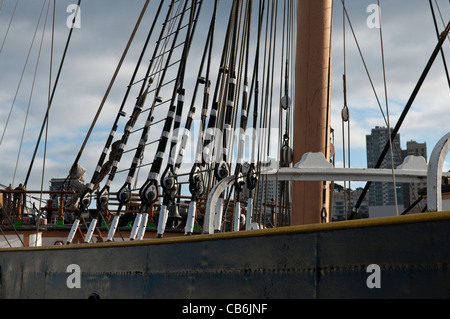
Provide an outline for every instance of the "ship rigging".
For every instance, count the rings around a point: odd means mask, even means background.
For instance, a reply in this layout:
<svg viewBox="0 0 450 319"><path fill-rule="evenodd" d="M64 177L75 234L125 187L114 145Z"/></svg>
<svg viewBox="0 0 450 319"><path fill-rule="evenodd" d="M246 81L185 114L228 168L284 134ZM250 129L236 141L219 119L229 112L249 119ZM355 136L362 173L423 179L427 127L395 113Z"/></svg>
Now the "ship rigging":
<svg viewBox="0 0 450 319"><path fill-rule="evenodd" d="M305 153L319 151L334 165L335 159L330 99L331 74L332 2L315 5L306 3L301 11L295 1L234 1L227 7L228 13L225 20L219 1L205 5L203 0L193 1L161 1L154 8L151 23L141 24L148 13L150 2L145 1L116 69L64 184L70 185L70 201L61 204L58 220L61 225L65 216L74 214L67 243L71 243L82 226L84 242L92 242L94 233L101 234L99 227L107 227L108 236L96 236L95 240L114 241L118 227L126 223L130 228L129 240L143 239L147 229L156 232L156 237L163 237L167 227L176 228L185 234L223 232L301 224L309 221L326 223L330 221L332 191L329 182L301 182L272 179L265 173L273 168L288 168L299 162ZM136 33L145 32L145 38L104 146L88 182L83 180L88 172L81 164L86 147L130 49L134 48ZM348 134L348 143L343 145L344 168L350 165L350 108L347 102L346 24L350 29L385 123L390 128L386 78L384 84L386 111L382 106L367 66L345 2L341 0L342 10L344 61L342 126L343 142ZM436 12L444 23L441 8L430 0L434 26L439 41L389 141L395 137L435 59L440 54L448 77L443 45L448 27L441 33ZM54 84L50 85L48 105L24 182L19 187L26 189L44 131L48 125L48 118L74 30L78 12L75 12ZM324 87L319 96L316 91L302 91L316 74L302 73L312 63L323 64L329 64L316 79ZM317 9L326 12L322 24L325 31L319 36L311 36L312 21L301 15ZM208 207L208 195L226 178L233 179L220 195L214 207ZM56 3L44 1L40 17L45 17L44 27L51 19L51 8L55 22ZM370 185L369 180L354 209L350 212L351 199L348 203L348 219L353 219ZM312 57L302 40L313 46L324 45L320 57ZM310 215L292 214L292 206L301 207ZM393 147L389 142L380 157L380 163ZM312 105L310 111L300 112L296 104ZM317 112L318 124L311 122L307 112ZM8 214L8 219L20 222L21 215ZM136 99L132 109L128 100L134 93ZM44 216L53 209L39 206ZM381 53L383 58L382 28L380 24ZM220 22L226 21L226 27L218 28L218 17ZM206 213L205 209L215 210L213 215ZM297 94L305 98L300 103ZM274 193L267 190L275 185ZM80 0L75 8L82 8ZM197 27L202 19L201 31ZM395 171L391 174L395 184Z"/></svg>
<svg viewBox="0 0 450 319"><path fill-rule="evenodd" d="M429 2L431 13L429 37L418 37L429 44L402 73L402 84L413 78L413 88L396 96L410 96L393 130L389 129L396 100L391 96L385 46L388 11L380 15L381 1L366 8L373 10L370 20L364 21L365 28L374 28L382 80L378 82L370 71L351 14L349 1L315 0L260 1L146 0L132 23L126 14L137 2L128 2L118 18L96 17L109 32L117 23L128 32L125 47L108 86L74 162L65 160L63 187L49 191L43 191L44 172L40 176L41 190L30 190L32 177L39 159L37 150L44 144L43 169L51 159L50 124L60 103L71 107L57 135L75 129L73 112L84 113L93 106L87 91L70 100L63 78L66 69L83 69L89 60L71 64L70 52L80 47L76 35L88 7L98 5L98 0L70 6L71 14L66 23L69 31L60 56L52 45L58 43L56 1L44 0L29 52L42 29L34 75L42 64L41 55L47 26L51 24L51 76L42 90L30 90L23 133L32 123L28 119L32 98L37 91L44 91L44 119L22 184L17 163L10 186L2 190L1 211L5 222L0 229L10 248L0 249L0 297L9 298L341 298L448 298L450 247L450 214L444 211L443 196L450 173L443 168L450 146L447 120L432 118L434 135L440 122L445 124L427 163L423 157L408 156L398 168L355 168L354 138L342 146L345 165L337 168L332 114L332 55L337 42L333 42L337 8L342 9L344 66L338 82L344 98L338 103L343 139L350 134L350 110L355 131L355 76L359 93L367 97L361 78L350 72L349 47L345 36L349 26L374 96L389 131L382 156L392 160L395 151L391 142L417 102L440 57L444 70L437 81L431 81L433 96L449 96L444 44L448 44L450 24L437 0ZM425 199L428 212L330 223L333 181L350 181L407 183L427 181L427 190L419 199ZM5 7L13 4L0 50L1 64L18 3L0 1L0 24L5 25ZM62 231L66 245L41 246L41 234ZM96 55L99 60L107 60L107 50L117 46L120 30ZM372 286L367 273L375 269L382 278L382 288ZM58 206L40 204L43 194L59 195ZM18 135L19 159L27 149L26 134ZM82 73L100 80L106 71L92 72L93 64ZM11 130L8 114L0 148L9 146L5 127ZM10 227L21 243L11 243L5 227ZM32 209L26 204L32 194L40 197ZM424 114L414 128L416 134L428 119ZM347 208L348 219L354 219L357 207L350 213L351 199ZM36 226L23 225L30 216L36 218ZM104 116L108 126L96 131ZM438 105L449 103L447 98L433 100ZM69 282L73 275L79 276L76 287ZM52 225L44 226L42 216L52 220ZM119 85L120 97L113 94L113 87ZM15 96L9 113L14 118ZM58 68L53 68L53 60L60 57ZM379 82L386 100L380 99ZM420 65L417 77L411 70ZM67 275L74 267L79 274ZM83 55L91 48L83 45Z"/></svg>

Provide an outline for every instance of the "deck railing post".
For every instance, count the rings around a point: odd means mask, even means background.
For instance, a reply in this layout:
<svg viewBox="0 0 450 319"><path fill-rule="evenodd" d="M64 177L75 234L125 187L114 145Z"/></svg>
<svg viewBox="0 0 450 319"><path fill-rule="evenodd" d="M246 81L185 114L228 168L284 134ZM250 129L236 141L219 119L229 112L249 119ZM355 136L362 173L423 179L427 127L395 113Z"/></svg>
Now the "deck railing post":
<svg viewBox="0 0 450 319"><path fill-rule="evenodd" d="M450 150L450 133L448 133L442 137L436 145L432 152L428 165L427 182L427 206L428 211L442 211L442 172L445 160L446 157Z"/></svg>

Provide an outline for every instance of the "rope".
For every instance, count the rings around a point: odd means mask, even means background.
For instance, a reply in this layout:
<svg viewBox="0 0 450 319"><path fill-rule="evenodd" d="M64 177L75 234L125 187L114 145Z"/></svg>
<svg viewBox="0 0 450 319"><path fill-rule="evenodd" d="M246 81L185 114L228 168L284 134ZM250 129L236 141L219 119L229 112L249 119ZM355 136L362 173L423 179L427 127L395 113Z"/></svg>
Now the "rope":
<svg viewBox="0 0 450 319"><path fill-rule="evenodd" d="M413 187L411 183L409 185L410 190L412 193L413 197L415 200L413 204L411 204L409 208L405 209L403 213L400 215L404 215L406 214L414 207L419 204L422 199L422 197L418 195L416 191ZM437 37L439 41L439 32L437 24L437 21L435 13L432 2L431 0L429 2L432 15L435 28ZM446 72L447 81L450 88L450 81L449 74L445 57L443 50L441 46L441 56L443 61L445 74ZM445 25L440 8L436 0L435 1L435 3L440 15L441 21L445 28Z"/></svg>
<svg viewBox="0 0 450 319"><path fill-rule="evenodd" d="M190 10L190 14L188 28L185 39L185 43L182 54L180 66L178 70L176 83L173 91L171 103L166 119L161 137L158 146L156 157L152 165L147 181L152 191L156 187L156 192L145 193L146 187L141 195L142 210L145 210L157 200L157 182L156 178L160 171L163 157L167 144L169 135L169 131L173 122L174 131L169 151L170 151L168 164L161 177L161 184L163 191L163 204L159 215L157 236L161 238L165 229L168 215L167 210L171 204L174 204L174 199L180 188L174 175L174 168L175 164L172 156L178 143L178 130L181 125L181 119L184 103L185 90L183 86L187 61L194 33L196 29L198 18L203 2L200 2L197 12L197 18L194 19L196 11L196 0L192 0ZM192 121L192 112L188 117L188 121ZM180 19L180 26L183 19L185 9ZM180 27L178 27L175 37L177 38ZM175 106L175 100L178 94L177 104ZM189 2L186 0L185 8Z"/></svg>
<svg viewBox="0 0 450 319"><path fill-rule="evenodd" d="M128 137L132 130L133 126L137 119L137 118L142 111L143 107L143 102L141 99L145 99L145 97L148 93L148 86L147 90L140 96L140 103L137 103L142 105L137 105L137 108L134 110L130 120L132 123L126 125L125 133L122 138L122 144L118 153L113 163L114 163L110 173L106 187L109 189L116 172L124 150L125 145L128 139ZM119 193L119 201L122 205L124 202L129 200L130 196L130 191L123 190L123 187ZM125 187L129 188L132 182L130 175ZM174 45L175 47L176 40L174 40L171 51L173 51ZM122 206L119 206L119 213ZM147 74L150 73L150 67ZM133 78L131 82L135 81ZM151 78L149 85L152 80Z"/></svg>
<svg viewBox="0 0 450 319"><path fill-rule="evenodd" d="M228 139L231 135L232 116L234 111L236 88L237 81L236 66L237 39L238 33L238 15L240 4L238 1L233 1L232 14L231 20L232 26L232 30L231 37L229 38L231 46L230 57L228 72L227 99L224 118L224 127L221 144L222 146L217 148L216 151L221 157L215 164L215 178L219 181L229 175L229 167L230 163L228 154L230 146L226 145L230 142Z"/></svg>
<svg viewBox="0 0 450 319"><path fill-rule="evenodd" d="M181 25L183 21L184 14L186 10L188 2L186 1L184 4L181 14L181 16L178 22L178 26L173 34L172 43L172 48L169 52L165 67L161 70L163 70L157 90L155 96L158 96L160 90L161 90L163 79L165 78L166 72L170 63L174 47L180 31ZM145 140L147 140L149 125L144 129L143 134ZM175 89L172 95L171 104L170 108L173 108L173 102L176 96L176 91ZM155 105L155 101L149 114L149 119L151 119ZM167 116L164 121L165 128L167 124ZM173 26L176 20L171 20L173 24L171 25ZM178 8L181 9L181 1ZM150 124L151 120L146 122ZM161 138L158 143L161 144ZM152 168L155 162L155 160L152 164ZM183 66L180 64L180 69ZM176 16L179 17L178 13ZM159 144L158 148L161 146ZM166 38L168 39L168 35ZM162 67L162 60L161 65ZM168 140L168 135L167 138Z"/></svg>
<svg viewBox="0 0 450 319"><path fill-rule="evenodd" d="M449 87L450 89L450 77L449 72L447 66L445 55L442 46L441 49L441 56L443 61L444 69ZM432 2L432 0L429 0L429 3L432 15L435 28L437 37L439 40L439 31L435 14ZM442 15L439 9L439 13L441 14L441 18L442 20ZM439 7L436 1L436 5Z"/></svg>
<svg viewBox="0 0 450 319"><path fill-rule="evenodd" d="M145 125L142 131L141 140L137 149L133 162L132 166L129 172L129 177L134 175L136 168L138 162L142 160L144 149L146 145L151 144L146 142L148 138L150 128L153 123L153 117L152 115L155 108L155 104L160 91L163 85L162 83L169 65L175 44L176 40L173 40L172 46L169 52L166 64L164 68L162 67L163 63L163 58L166 53L165 49L169 40L169 36L163 37L165 28L162 29L160 36L160 40L158 40L158 45L162 39L164 40L164 44L162 49L164 53L157 56L158 59L161 58L158 63L159 68L162 70L162 73L158 71L158 84L156 90L155 97L151 108ZM175 24L175 19L171 16L173 7L175 2L173 0L171 4L166 19L166 23L164 23L164 27L169 23L169 29L168 34L172 34L170 33ZM179 17L179 12L182 8L182 4L180 1L175 17ZM140 199L145 198L144 192L144 185L140 190ZM141 208L146 211L148 209L141 205ZM139 169L145 165L140 165ZM178 25L181 25L181 19ZM148 165L153 165L153 162ZM155 53L156 51L159 49L155 49ZM178 35L177 31L175 34ZM160 140L154 141L159 142ZM185 11L184 9L182 15Z"/></svg>
<svg viewBox="0 0 450 319"><path fill-rule="evenodd" d="M246 25L244 37L246 39L245 52L245 61L244 86L244 90L242 98L242 104L240 124L239 138L238 145L238 155L237 162L235 170L235 187L238 197L243 188L245 184L243 180L241 175L242 171L242 165L244 153L244 132L247 128L247 124L248 82L249 55L251 20L251 8L253 4L252 0L247 3L246 21Z"/></svg>
<svg viewBox="0 0 450 319"><path fill-rule="evenodd" d="M159 39L157 42L157 46L154 51L150 66L145 79L147 79L150 73L154 74L158 74L156 94L153 102L145 125L142 129L141 139L139 145L136 149L133 161L128 174L127 181L119 192L123 192L126 188L130 189L132 181L137 168L138 170L138 174L141 167L154 164L139 165L142 161L145 147L150 144L158 142L160 141L158 140L148 143L147 142L150 127L158 122L153 122L153 112L156 106L156 99L162 86L163 79L165 78L166 71L169 66L168 64L175 45L175 41L173 41L169 54L169 58L167 59L166 68L163 69L163 63L169 38L167 36L163 38L166 25L169 25L168 32L170 34L175 24L175 21L172 16L174 2L172 1L168 12L160 34ZM182 7L181 2L175 14L177 16ZM163 46L158 53L159 47L162 40L164 40ZM154 65L152 64L156 61L159 61ZM164 70L161 74L160 70ZM136 180L135 184L137 184L137 176Z"/></svg>
<svg viewBox="0 0 450 319"><path fill-rule="evenodd" d="M2 234L2 235L6 241L9 247L12 248L12 246L3 230L1 226L0 225L0 230Z"/></svg>
<svg viewBox="0 0 450 319"><path fill-rule="evenodd" d="M45 24L44 22L44 27L41 39L39 50L34 72L31 89L27 106L27 112L26 110L24 125L22 131L21 139L19 144L19 148L12 180L11 185L14 185L15 178L17 170L25 133L29 112L36 79L38 67L40 60L40 56L42 48L43 37L45 33ZM20 88L22 77L26 68L35 39L41 21L42 15L44 11L46 1L44 1L39 18L27 56L26 62L24 66L21 78L16 92L16 97ZM11 109L11 111L13 107L15 102L15 98ZM45 21L46 21L47 17L46 16ZM48 10L47 13L48 15ZM5 128L6 130L6 125Z"/></svg>
<svg viewBox="0 0 450 319"><path fill-rule="evenodd" d="M221 59L214 92L212 104L209 116L208 125L205 132L203 143L202 142L203 155L201 159L201 166L206 167L208 162L214 163L213 155L216 149L215 145L218 138L215 138L215 128L218 128L220 111L219 106L219 102L223 94L225 84L226 74L225 70L227 61L227 55L232 24L231 24L233 13L233 8L230 13L229 21L225 37ZM210 172L207 184L207 193L211 187L212 177L212 173ZM235 4L233 1L233 7Z"/></svg>
<svg viewBox="0 0 450 319"><path fill-rule="evenodd" d="M391 138L394 139L400 128L415 99L433 64L450 30L450 22L449 22L440 37L438 42L427 63L403 111L398 121L391 134ZM368 182L364 188L356 204L352 211L351 215L349 219L353 219L359 208L372 182ZM386 144L374 168L379 168L383 160L389 149L389 144Z"/></svg>
<svg viewBox="0 0 450 319"><path fill-rule="evenodd" d="M149 206L158 199L158 183L157 179L160 172L164 155L169 137L169 133L173 123L177 109L175 101L180 91L183 80L186 62L191 43L190 40L193 36L192 32L195 28L197 20L193 22L193 18L195 9L195 0L193 0L191 7L191 14L189 26L186 36L185 44L182 55L181 61L172 95L171 102L164 124L163 130L158 145L155 157L146 181L140 190L139 195L141 199L141 211L146 212ZM174 43L178 36L188 2L186 0L179 22L177 29L174 35ZM167 62L168 64L170 61L170 57ZM165 67L164 73L167 69ZM171 55L173 51L169 53ZM179 96L181 99L182 95Z"/></svg>
<svg viewBox="0 0 450 319"><path fill-rule="evenodd" d="M53 63L54 45L54 41L56 13L56 0L54 0L53 7L53 12L52 31L51 44L50 53L49 72L48 95L48 102L49 104L51 93L52 73ZM41 190L39 198L39 213L42 207L42 202L44 179L44 175L46 164L47 143L48 141L48 124L49 122L47 118L47 123L46 128L44 144L44 151L42 171L41 178L41 183L40 190ZM36 236L38 236L38 228L37 232ZM50 0L49 3L50 6Z"/></svg>
<svg viewBox="0 0 450 319"><path fill-rule="evenodd" d="M16 10L19 0L16 0L16 3L10 20L8 25L7 30L3 39L2 43L0 47L0 55L2 51L8 35L13 19L15 15ZM2 3L0 7L0 11L3 4L3 0Z"/></svg>
<svg viewBox="0 0 450 319"><path fill-rule="evenodd" d="M269 114L268 123L269 131L268 129L267 146L267 158L269 157L271 136L272 131L271 130L272 125L271 124L272 120L273 100L274 73L275 63L277 36L278 7L278 2L273 1L272 4L273 8L272 9L272 19L273 27L272 32L273 36L272 55L271 69L270 88ZM278 200L278 187L276 187L275 198L275 202L279 201ZM277 211L277 206L273 207L273 212L276 217ZM278 185L278 179L275 184Z"/></svg>
<svg viewBox="0 0 450 319"><path fill-rule="evenodd" d="M343 9L343 58L344 62L343 87L344 107L341 114L342 122L342 132L343 154L343 167L346 168L346 155L345 132L345 123L347 123L348 150L348 166L351 167L350 158L350 153L351 149L350 144L351 141L350 136L350 113L347 102L347 84L346 47L346 27L345 12ZM345 219L349 218L348 217L348 210L351 206L351 182L349 182L349 188L350 192L348 193L349 197L347 207L347 183L348 182L344 181L344 205ZM343 0L343 4L345 7L345 1Z"/></svg>
<svg viewBox="0 0 450 319"><path fill-rule="evenodd" d="M281 50L282 55L280 69L281 69L280 80L280 89L279 93L280 97L279 118L279 128L278 132L279 136L278 141L278 152L279 166L282 167L290 166L292 158L290 154L291 150L292 150L289 145L290 118L289 120L290 112L289 83L290 76L289 72L291 40L291 12L292 1L284 2L283 11L283 29ZM287 210L290 201L289 186L289 182L279 182L279 175L277 171L276 181L276 185L280 185L279 190L280 196L278 196L278 186L276 196L278 203L277 208L281 209L278 215L282 217L276 221L278 227L284 224L286 220ZM283 115L285 113L285 131L283 135ZM283 80L284 82L284 89L283 86Z"/></svg>
<svg viewBox="0 0 450 319"><path fill-rule="evenodd" d="M12 112L14 108L18 93L23 79L24 75L28 62L37 32L40 21L44 7L45 3L41 10L41 12L38 23L37 23L35 31L27 55L21 74L16 90L14 97L5 125L2 135L0 139L0 147L7 129Z"/></svg>
<svg viewBox="0 0 450 319"><path fill-rule="evenodd" d="M264 15L265 5L265 1L259 1L258 31L254 66L252 82L252 88L249 100L249 104L251 102L254 91L253 115L252 132L252 145L250 163L247 175L246 181L247 187L249 190L249 199L252 198L254 189L258 187L258 178L259 174L256 173L256 151L257 141L256 143L257 135L258 109L259 101L259 65L260 55L261 37ZM247 223L251 223L251 221L255 219L256 214L251 214L249 220L247 220ZM253 210L256 205L253 201L253 206L249 208Z"/></svg>
<svg viewBox="0 0 450 319"><path fill-rule="evenodd" d="M53 99L62 69L64 63L68 48L72 35L77 14L78 14L78 9L81 3L81 0L79 0L77 5L77 9L75 13L75 17L72 24L72 28L70 29L68 37L63 54L58 72L56 78L53 89L47 109L39 135L29 168L24 182L24 186L26 186L28 181L35 158L40 142L45 124L47 120L52 103Z"/></svg>
<svg viewBox="0 0 450 319"><path fill-rule="evenodd" d="M204 192L204 178L201 174L201 170L205 168L203 155L202 153L204 142L206 123L210 94L210 88L211 84L210 77L210 72L214 39L214 35L216 24L216 19L218 3L218 0L216 0L215 3L213 16L210 27L209 36L209 45L208 60L205 79L205 88L203 96L202 110L201 115L201 120L198 137L197 146L194 165L191 169L190 178L189 176L190 185L189 189L190 189L194 201L198 199L198 196Z"/></svg>
<svg viewBox="0 0 450 319"><path fill-rule="evenodd" d="M149 0L146 0L142 10L135 26L129 39L111 80L106 91L98 109L80 149L74 162L72 166L74 168L77 164L89 139L95 125L107 99L120 70L124 60L127 54L132 42L141 22L145 12L149 3ZM112 139L108 139L105 149L109 148L108 143L112 143ZM113 127L116 127L118 119L117 117ZM96 177L95 172L92 180ZM105 158L106 156L102 157L101 156L101 160ZM99 163L99 166L103 164L104 163ZM124 102L125 102L128 92L127 93ZM123 103L121 107L123 107Z"/></svg>
<svg viewBox="0 0 450 319"><path fill-rule="evenodd" d="M40 211L42 199L43 184L45 167L46 161L47 143L48 131L48 121L46 127L45 142L44 147L43 162L41 182L41 188L38 213L38 218L36 222L37 227L36 230L36 237L35 246L37 246L39 233L40 221ZM38 60L36 64L36 74L37 72L38 64L40 57L41 50L45 32L45 28L46 24L51 3L51 1L49 0L46 16L44 24L41 42L39 51ZM49 89L49 93L50 95L51 81L51 64L50 62ZM53 50L53 42L54 28L53 24L52 37L52 45L51 49ZM35 77L33 80L32 90L34 89L34 85ZM31 103L31 97L32 93L31 91L30 98ZM51 52L51 58L53 53ZM47 97L50 98L50 96ZM27 113L28 116L28 110Z"/></svg>
<svg viewBox="0 0 450 319"><path fill-rule="evenodd" d="M170 205L174 205L174 201L176 194L180 192L180 185L175 175L178 171L185 146L187 142L187 135L184 133L180 149L180 155L176 162L174 158L175 154L175 150L178 143L178 131L181 125L181 116L183 111L185 91L183 87L186 65L193 35L197 25L198 17L203 3L201 0L197 13L197 18L194 20L196 9L196 0L192 0L190 12L189 23L185 41L185 45L182 56L179 72L177 78L178 83L174 91L174 98L176 93L178 94L178 102L176 107L175 120L173 128L174 132L169 150L169 160L166 168L161 177L161 184L163 191L163 206L169 207ZM158 236L162 236L161 231L164 231L165 227L165 220L164 213L168 210L164 210L162 206L158 227ZM191 110L188 115L186 126L190 126L193 120L194 113ZM160 229L160 225L162 225L162 229Z"/></svg>
<svg viewBox="0 0 450 319"><path fill-rule="evenodd" d="M439 13L441 19L442 25L445 28L446 25L444 19L439 5L437 1L438 0L435 0L435 3ZM450 42L450 34L448 35L447 36Z"/></svg>
<svg viewBox="0 0 450 319"><path fill-rule="evenodd" d="M352 32L359 53L371 86L372 90L373 91L379 107L381 113L383 117L386 124L387 126L387 120L382 107L377 93L371 77L361 49L352 24L344 3L344 0L341 0L343 6L344 12Z"/></svg>
<svg viewBox="0 0 450 319"><path fill-rule="evenodd" d="M258 167L257 170L260 171L263 163L268 163L268 158L270 154L270 139L271 127L270 123L271 119L272 101L273 96L272 92L274 73L274 69L276 42L275 29L276 31L277 9L273 0L272 3L272 7L268 2L268 9L266 15L265 44L266 44L264 50L263 79L262 88L264 89L264 93L260 108L260 113L264 115L260 118L260 140L257 163ZM262 220L266 220L266 210L262 205L267 202L267 176L263 176L262 180L258 177L257 190L258 194L262 193L262 189L264 193L259 202L259 212L258 221L260 225Z"/></svg>
<svg viewBox="0 0 450 319"><path fill-rule="evenodd" d="M386 73L385 65L384 50L381 17L381 10L379 10L379 17L380 29L379 27L380 35L380 41L382 61L383 79L385 94L386 112L388 124L388 131L389 143L392 175L394 187L394 198L396 213L397 217L399 215L398 208L398 203L396 185L396 181L394 167L393 149L392 144L393 144L392 139L390 125L389 108L387 88ZM378 5L380 8L380 0L378 0Z"/></svg>
<svg viewBox="0 0 450 319"><path fill-rule="evenodd" d="M181 161L177 166L178 158L176 162L174 157L175 153L175 149L178 143L178 136L175 135L178 131L181 126L181 118L183 110L184 104L184 98L185 94L183 86L186 63L187 55L182 60L180 67L182 68L180 82L178 91L179 95L174 125L173 129L174 133L169 150L169 158L168 167L173 171L171 172L175 174L181 164ZM195 11L194 2L193 0L191 8L191 15L189 21L189 26L185 42L185 46L189 48L192 40L192 36L195 31L196 23L194 25L194 17ZM194 114L191 107L190 110L187 121L189 127L191 121L192 123ZM197 11L197 18L201 10L202 2L201 0L199 8ZM179 148L183 151L186 142ZM184 136L182 140L185 140Z"/></svg>
<svg viewBox="0 0 450 319"><path fill-rule="evenodd" d="M76 169L76 166L83 152L85 146L87 142L109 94L120 70L126 56L148 6L150 0L147 0L142 9L134 28L120 59L113 76L92 123L74 162L71 169ZM100 158L98 164L86 191L82 196L79 206L79 214L90 206L92 192L95 186L101 182L97 181L98 177L105 158L106 158L106 153L112 142L114 134L117 129L117 123L119 119L130 90L130 86L129 86L122 103L114 124L106 143L106 145ZM137 73L138 68L142 60L145 49L149 41L149 36L145 43L133 75L131 82L132 83ZM102 210L101 196L99 195L97 199L98 210ZM79 216L76 216L76 220L79 220ZM67 181L70 176L70 172L69 175L66 179ZM68 244L71 241L68 237ZM161 8L162 3L161 1L160 8ZM159 14L159 9L158 11L157 17Z"/></svg>
<svg viewBox="0 0 450 319"><path fill-rule="evenodd" d="M89 184L87 192L84 194L80 203L80 211L84 210L89 206L92 192L100 183L103 178L102 174L107 174L103 170L104 162L118 126L118 122L121 116L130 91L133 83L135 79L143 58L155 25L161 11L163 0L159 6L146 40L142 49L126 92L111 130L105 146L101 155L95 171ZM117 167L118 162L120 159L132 128L139 115L145 101L146 93L143 92L147 83L143 82L136 105L130 120L127 124L122 138L120 147L115 156L112 169L107 183L105 187L97 198L97 209L101 211L104 204L101 200L101 196L106 196L109 191L109 187L114 177ZM106 92L95 119L91 126L91 131L99 115L117 75L125 58L144 15L147 9L149 1L147 1L143 7L117 67L114 75ZM83 146L79 153L79 158L86 143L90 132L86 138ZM147 72L147 74L150 72L151 64ZM151 83L149 80L147 91ZM72 167L75 167L77 160L76 160ZM110 156L113 156L113 149Z"/></svg>
<svg viewBox="0 0 450 319"><path fill-rule="evenodd" d="M212 19L211 19L209 31L198 75L198 79L195 87L190 110L190 114L195 112L194 102L195 102L198 86L206 57L208 53L208 58L206 70L206 75L204 79L205 89L204 88L203 101L201 115L201 121L194 164L189 173L189 190L192 195L192 201L196 202L201 194L204 192L204 181L202 169L201 170L202 152L201 146L203 143L203 139L206 122L206 118L210 93L210 72L212 53L216 23L218 0L215 0L214 9ZM187 141L186 133L191 130L191 125L190 116L185 124L186 132L183 136L182 143ZM181 165L181 161L184 153L180 151L177 160L177 166ZM185 233L189 234L191 233L191 229L187 229ZM190 217L191 219L195 219L195 215ZM178 173L176 179L181 175Z"/></svg>

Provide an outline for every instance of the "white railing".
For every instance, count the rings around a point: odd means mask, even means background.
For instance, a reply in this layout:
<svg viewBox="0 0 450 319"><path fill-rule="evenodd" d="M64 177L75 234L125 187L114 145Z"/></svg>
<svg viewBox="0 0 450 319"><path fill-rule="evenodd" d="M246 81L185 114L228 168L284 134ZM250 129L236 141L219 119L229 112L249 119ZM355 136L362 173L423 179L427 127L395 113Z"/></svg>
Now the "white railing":
<svg viewBox="0 0 450 319"><path fill-rule="evenodd" d="M360 181L383 182L392 182L393 173L393 169L351 168L335 168L326 159L322 153L306 153L298 163L292 168L287 168L271 169L260 172L267 175L267 180L290 181ZM450 133L448 133L438 142L433 150L428 165L425 158L417 156L408 156L400 166L394 170L396 181L402 183L414 183L427 182L427 199L428 211L442 211L442 194L441 189L442 181L442 177L450 177L450 172L442 172L445 159L450 149ZM217 183L208 196L206 207L204 225L204 233L209 234L214 233L214 219L220 199L220 195L230 186L234 183L235 177L230 176Z"/></svg>

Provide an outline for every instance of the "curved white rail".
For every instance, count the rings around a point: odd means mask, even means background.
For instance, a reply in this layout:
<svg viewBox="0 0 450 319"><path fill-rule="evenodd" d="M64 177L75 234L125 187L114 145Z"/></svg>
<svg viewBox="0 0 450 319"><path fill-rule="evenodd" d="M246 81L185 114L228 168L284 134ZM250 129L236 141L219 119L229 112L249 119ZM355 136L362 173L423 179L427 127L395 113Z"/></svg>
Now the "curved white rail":
<svg viewBox="0 0 450 319"><path fill-rule="evenodd" d="M429 162L428 166L427 183L427 201L428 211L442 211L442 195L441 188L442 184L443 168L445 159L450 150L450 133L448 133L439 140L432 152Z"/></svg>
<svg viewBox="0 0 450 319"><path fill-rule="evenodd" d="M296 164L294 168L289 168L271 169L260 173L268 175L268 180L291 181L299 180L308 181L361 181L384 182L392 181L392 169L338 168L333 167L325 158L322 153L305 153L300 162ZM432 152L428 165L423 157L408 156L403 163L398 168L394 170L397 182L427 182L427 202L429 211L442 211L442 196L441 189L443 176L450 177L450 172L442 172L445 159L450 150L450 132L439 140ZM220 196L234 181L234 174L224 179L215 186L211 191L208 197L205 214L204 233L209 234L214 232L213 222L216 211L216 205Z"/></svg>

